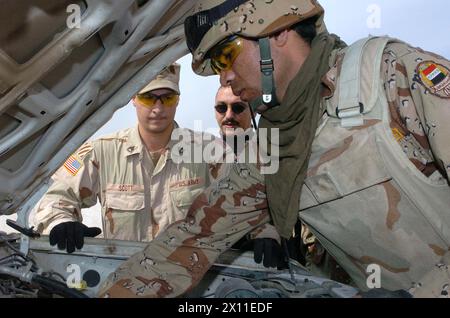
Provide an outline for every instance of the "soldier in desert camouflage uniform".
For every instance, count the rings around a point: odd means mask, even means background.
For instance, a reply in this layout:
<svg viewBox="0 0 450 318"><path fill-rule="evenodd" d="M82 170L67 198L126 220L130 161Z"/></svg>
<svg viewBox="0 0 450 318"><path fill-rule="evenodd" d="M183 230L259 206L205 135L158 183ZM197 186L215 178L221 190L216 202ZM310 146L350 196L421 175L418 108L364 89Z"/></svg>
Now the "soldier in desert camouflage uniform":
<svg viewBox="0 0 450 318"><path fill-rule="evenodd" d="M450 163L450 69L450 62L442 57L412 47L398 40L385 37L363 39L347 47L336 37L328 34L324 25L322 8L315 0L206 0L199 1L192 16L187 19L185 25L188 46L193 55L193 70L200 75L220 74L221 85L231 85L234 93L250 103L261 115L260 127L280 128L280 170L274 176L266 176L266 188L256 169L241 169L237 166L222 166L211 189L194 203L187 219L169 228L164 239L153 241L144 252L124 263L110 278L101 291L102 296L177 296L193 287L218 255L237 238L255 226L268 220L267 207L281 236L289 239L298 216L361 289L366 289L367 266L373 264L381 267L381 286L389 290L408 289L416 296L448 297L450 230L450 189L449 185ZM143 259L151 260L150 265L142 266Z"/></svg>
<svg viewBox="0 0 450 318"><path fill-rule="evenodd" d="M104 238L143 241L150 241L171 223L184 218L194 198L201 193L209 182L206 163L175 163L171 157L171 150L177 142L171 139L171 134L178 125L173 121L178 103L180 65L174 64L167 68L143 89L139 93L133 100L138 117L139 125L87 143L68 159L54 176L54 182L38 205L34 221L42 233L50 233L51 244L58 243L58 247L72 251L74 247L81 248L83 236L96 236L100 230L82 225L81 209L95 205L100 200ZM193 135L195 133L183 128L186 133ZM64 230L74 232L65 235ZM55 228L62 231L55 233Z"/></svg>

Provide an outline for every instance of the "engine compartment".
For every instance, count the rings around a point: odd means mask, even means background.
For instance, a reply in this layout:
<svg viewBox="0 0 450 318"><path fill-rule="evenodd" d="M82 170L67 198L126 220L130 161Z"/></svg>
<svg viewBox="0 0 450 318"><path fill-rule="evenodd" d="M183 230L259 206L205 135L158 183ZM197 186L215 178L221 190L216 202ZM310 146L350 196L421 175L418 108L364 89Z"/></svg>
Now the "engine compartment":
<svg viewBox="0 0 450 318"><path fill-rule="evenodd" d="M87 238L83 249L70 254L49 245L48 237L30 238L23 234L6 234L0 231L0 297L15 298L43 298L68 297L73 298L96 297L99 288L108 275L129 257L144 247L146 243L138 242ZM196 288L183 296L189 298L347 298L355 296L358 290L350 286L312 275L298 263L292 260L289 269L283 270L269 269L253 261L253 253L236 250L229 250L220 256Z"/></svg>

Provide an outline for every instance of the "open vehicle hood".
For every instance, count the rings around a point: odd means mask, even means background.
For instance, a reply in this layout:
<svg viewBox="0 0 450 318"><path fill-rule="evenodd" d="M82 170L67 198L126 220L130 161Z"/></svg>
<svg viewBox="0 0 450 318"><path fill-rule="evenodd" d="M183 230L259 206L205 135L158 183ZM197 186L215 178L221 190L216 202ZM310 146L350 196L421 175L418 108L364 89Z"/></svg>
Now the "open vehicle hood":
<svg viewBox="0 0 450 318"><path fill-rule="evenodd" d="M183 22L196 0L62 0L58 1L38 0L17 1L13 0L2 0L0 6L0 214L11 214L16 212L50 177L66 158L110 119L115 111L124 105L164 67L188 53L184 38Z"/></svg>

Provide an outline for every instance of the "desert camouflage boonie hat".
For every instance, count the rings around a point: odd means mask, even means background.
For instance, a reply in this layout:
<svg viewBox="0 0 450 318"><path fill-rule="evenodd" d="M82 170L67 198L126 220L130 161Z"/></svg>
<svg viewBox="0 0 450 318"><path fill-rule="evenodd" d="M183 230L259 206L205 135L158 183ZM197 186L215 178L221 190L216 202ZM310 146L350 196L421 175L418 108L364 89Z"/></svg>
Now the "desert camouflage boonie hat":
<svg viewBox="0 0 450 318"><path fill-rule="evenodd" d="M157 89L161 89L165 88L170 89L174 91L178 94L180 94L179 84L180 74L180 64L174 63L164 69L157 75L155 79L154 79L141 90L138 94L143 94Z"/></svg>
<svg viewBox="0 0 450 318"><path fill-rule="evenodd" d="M259 38L267 36L282 30L307 19L317 16L316 28L319 33L326 31L323 19L324 11L321 5L315 0L201 0L195 6L191 15L185 21L185 33L189 49L193 56L192 67L195 73L205 76L216 74L211 67L207 51L226 38L234 34L251 38Z"/></svg>

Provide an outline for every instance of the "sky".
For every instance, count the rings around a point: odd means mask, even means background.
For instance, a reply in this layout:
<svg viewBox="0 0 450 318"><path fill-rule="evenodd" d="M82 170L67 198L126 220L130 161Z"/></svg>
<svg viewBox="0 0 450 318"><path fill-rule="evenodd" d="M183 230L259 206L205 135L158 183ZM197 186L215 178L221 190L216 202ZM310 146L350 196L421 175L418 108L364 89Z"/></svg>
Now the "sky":
<svg viewBox="0 0 450 318"><path fill-rule="evenodd" d="M388 35L404 41L410 44L439 54L450 59L450 20L449 16L450 8L450 0L382 0L378 1L370 0L319 0L325 10L325 21L329 32L337 34L348 44L369 35ZM205 77L196 76L191 69L191 55L186 55L178 61L181 65L181 71L180 84L181 96L175 119L180 126L197 130L217 130L213 109L215 94L219 85L219 80L217 76ZM92 138L96 138L136 124L136 116L133 106L129 104L116 112L112 119L100 129Z"/></svg>

